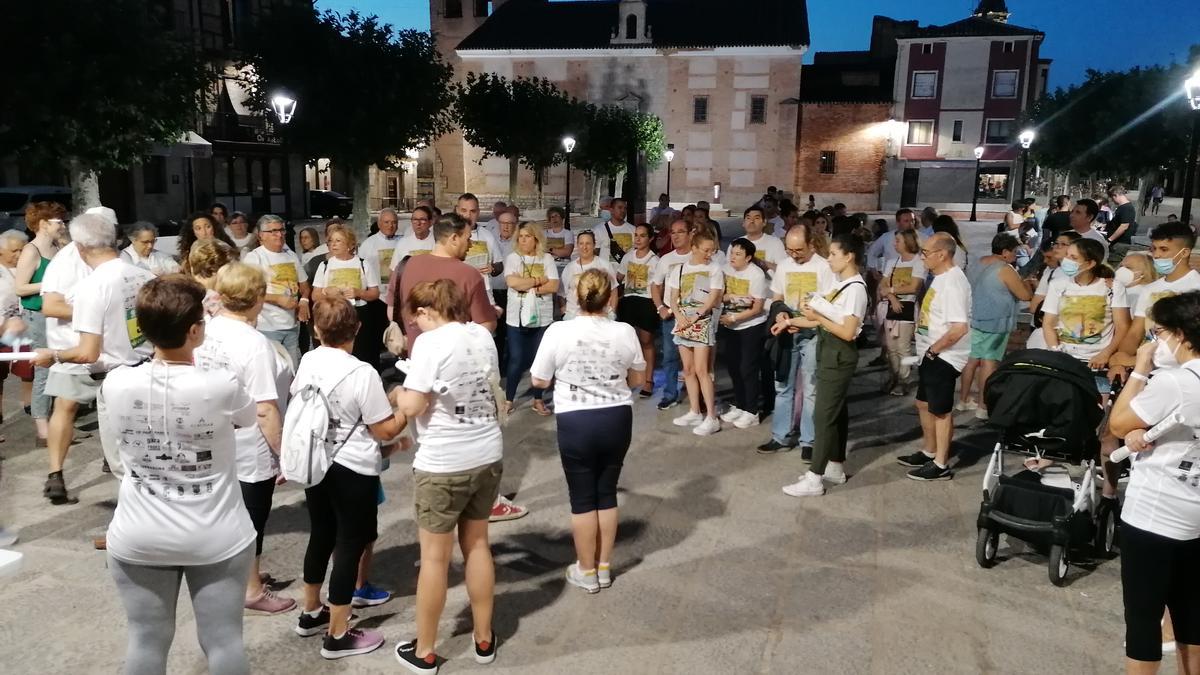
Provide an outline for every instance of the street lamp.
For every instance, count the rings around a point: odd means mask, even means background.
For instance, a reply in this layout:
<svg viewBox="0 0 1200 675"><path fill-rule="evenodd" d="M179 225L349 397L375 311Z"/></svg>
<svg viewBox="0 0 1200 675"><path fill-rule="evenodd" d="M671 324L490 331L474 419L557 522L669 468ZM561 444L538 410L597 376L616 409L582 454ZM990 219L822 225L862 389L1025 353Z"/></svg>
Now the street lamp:
<svg viewBox="0 0 1200 675"><path fill-rule="evenodd" d="M1191 202L1195 187L1196 166L1200 149L1200 70L1198 68L1184 84L1185 93L1191 106L1193 120L1190 147L1185 173L1183 202L1181 216L1183 222L1190 225L1191 209Z"/></svg>
<svg viewBox="0 0 1200 675"><path fill-rule="evenodd" d="M288 124L293 117L297 106L297 101L285 94L278 93L271 98L271 105L274 112L281 124Z"/></svg>
<svg viewBox="0 0 1200 675"><path fill-rule="evenodd" d="M979 188L979 184L981 160L985 150L983 146L977 146L974 150L974 155L976 160L975 173L973 184L972 204L970 218L970 222L976 222L977 218L977 203Z"/></svg>
<svg viewBox="0 0 1200 675"><path fill-rule="evenodd" d="M562 144L566 154L566 175L565 214L564 221L565 225L569 230L570 222L570 160L571 154L576 144L576 140L570 136L565 136L562 140Z"/></svg>
<svg viewBox="0 0 1200 675"><path fill-rule="evenodd" d="M1023 199L1025 197L1028 156L1028 151L1032 144L1036 135L1034 129L1026 129L1020 133L1018 138L1022 148L1022 167L1019 198Z"/></svg>
<svg viewBox="0 0 1200 675"><path fill-rule="evenodd" d="M666 192L668 199L668 204L670 203L671 183L671 164L675 156L673 144L667 144L667 150L663 153L667 163L667 171Z"/></svg>

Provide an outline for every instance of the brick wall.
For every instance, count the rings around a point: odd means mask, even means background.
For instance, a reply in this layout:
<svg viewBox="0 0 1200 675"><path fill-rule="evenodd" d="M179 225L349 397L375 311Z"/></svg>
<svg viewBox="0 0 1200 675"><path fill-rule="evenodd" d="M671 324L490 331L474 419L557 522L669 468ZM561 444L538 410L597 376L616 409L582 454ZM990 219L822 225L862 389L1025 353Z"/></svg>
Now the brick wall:
<svg viewBox="0 0 1200 675"><path fill-rule="evenodd" d="M889 118L890 103L861 104L855 103L806 103L801 105L799 131L797 140L795 193L799 202L806 201L809 194L816 195L818 206L838 201L846 203L851 210L870 210L878 208L878 196L887 141L883 126ZM820 173L820 158L823 151L836 151L835 174Z"/></svg>

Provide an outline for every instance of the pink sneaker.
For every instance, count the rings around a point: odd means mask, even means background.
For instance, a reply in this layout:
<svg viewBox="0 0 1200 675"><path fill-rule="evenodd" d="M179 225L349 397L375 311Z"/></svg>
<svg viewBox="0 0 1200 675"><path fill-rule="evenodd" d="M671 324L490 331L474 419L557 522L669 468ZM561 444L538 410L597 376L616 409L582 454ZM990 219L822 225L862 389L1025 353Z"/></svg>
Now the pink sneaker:
<svg viewBox="0 0 1200 675"><path fill-rule="evenodd" d="M255 599L245 601L244 607L247 612L255 614L263 614L272 615L290 611L295 608L296 602L294 599L276 596L272 591L264 587L262 593Z"/></svg>

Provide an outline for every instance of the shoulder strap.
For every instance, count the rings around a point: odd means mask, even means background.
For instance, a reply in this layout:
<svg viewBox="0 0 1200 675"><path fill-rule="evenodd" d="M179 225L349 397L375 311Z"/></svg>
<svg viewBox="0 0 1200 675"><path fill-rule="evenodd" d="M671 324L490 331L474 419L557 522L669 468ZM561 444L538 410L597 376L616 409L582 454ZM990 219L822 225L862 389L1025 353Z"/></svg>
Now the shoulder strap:
<svg viewBox="0 0 1200 675"><path fill-rule="evenodd" d="M832 298L829 299L829 302L836 300L844 291L850 287L857 285L863 286L865 290L866 288L865 282L860 281L855 281L850 283L843 286L836 291Z"/></svg>
<svg viewBox="0 0 1200 675"><path fill-rule="evenodd" d="M347 379L363 367L367 367L366 363L360 363L360 365L353 368L339 379L332 387L330 387L328 393L322 393L327 405L329 404L331 393ZM360 415L350 430L330 455L330 462L354 434L362 423L361 411Z"/></svg>

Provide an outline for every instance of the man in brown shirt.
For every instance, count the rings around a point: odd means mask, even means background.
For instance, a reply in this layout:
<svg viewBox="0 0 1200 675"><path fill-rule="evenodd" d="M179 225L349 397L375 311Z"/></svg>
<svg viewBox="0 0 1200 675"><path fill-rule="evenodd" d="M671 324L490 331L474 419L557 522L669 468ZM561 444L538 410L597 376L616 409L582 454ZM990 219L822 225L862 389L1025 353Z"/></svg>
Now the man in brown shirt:
<svg viewBox="0 0 1200 675"><path fill-rule="evenodd" d="M470 245L472 231L469 222L456 214L451 213L440 217L433 227L434 247L429 255L413 256L405 264L393 306L402 308L401 314L408 344L412 345L421 331L403 301L418 283L446 279L454 281L463 291L469 303L472 321L494 332L497 325L497 314L492 302L491 294L478 270L463 262Z"/></svg>

